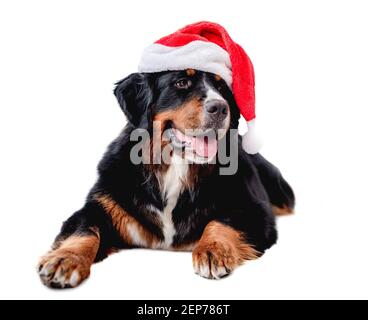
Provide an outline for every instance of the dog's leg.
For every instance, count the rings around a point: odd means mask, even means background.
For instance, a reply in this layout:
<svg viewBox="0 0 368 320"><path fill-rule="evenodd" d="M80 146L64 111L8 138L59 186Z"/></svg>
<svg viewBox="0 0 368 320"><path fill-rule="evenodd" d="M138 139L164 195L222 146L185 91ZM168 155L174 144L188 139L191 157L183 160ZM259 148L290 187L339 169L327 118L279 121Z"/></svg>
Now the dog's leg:
<svg viewBox="0 0 368 320"><path fill-rule="evenodd" d="M201 238L193 252L193 266L196 273L205 278L216 279L222 278L232 272L237 266L241 265L244 261L249 260L256 259L260 254L253 246L247 243L246 239L246 235L225 224L215 221L211 221L206 227Z"/></svg>
<svg viewBox="0 0 368 320"><path fill-rule="evenodd" d="M50 287L61 288L74 287L78 285L89 276L91 266L95 261L100 260L105 257L107 252L113 245L109 237L112 233L109 229L110 223L104 212L102 207L93 202L87 202L84 207L69 218L64 224L52 247L52 250L41 258L38 267L38 271L41 279L44 284Z"/></svg>
<svg viewBox="0 0 368 320"><path fill-rule="evenodd" d="M99 246L100 241L98 229L92 230L92 232L83 234L77 233L71 235L65 239L60 239L56 241L51 252L42 257L39 264L39 274L42 281L45 285L56 288L76 287L78 285L89 276L91 266L95 259Z"/></svg>
<svg viewBox="0 0 368 320"><path fill-rule="evenodd" d="M274 215L277 216L292 214L294 209L295 203L295 197L292 189L285 179L283 177L280 172L278 168L273 165L262 156L259 154L249 156L252 162L255 166L257 170L263 185L268 195L272 205L272 210Z"/></svg>

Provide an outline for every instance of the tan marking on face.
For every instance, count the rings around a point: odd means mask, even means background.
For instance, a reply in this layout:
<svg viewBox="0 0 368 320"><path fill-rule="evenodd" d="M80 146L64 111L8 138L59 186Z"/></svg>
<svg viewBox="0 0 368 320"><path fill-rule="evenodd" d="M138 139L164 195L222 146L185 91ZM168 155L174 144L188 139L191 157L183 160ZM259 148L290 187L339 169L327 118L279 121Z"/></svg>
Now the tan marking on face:
<svg viewBox="0 0 368 320"><path fill-rule="evenodd" d="M163 173L167 171L169 165L163 160L170 158L170 155L167 155L168 151L170 154L172 151L172 146L170 149L170 141L167 139L163 139L163 131L164 127L162 127L162 123L158 122L154 122L154 126L159 125L159 127L154 128L153 132L154 132L150 139L146 141L142 151L143 151L143 157L145 165L145 168L149 171L154 173L158 171Z"/></svg>
<svg viewBox="0 0 368 320"><path fill-rule="evenodd" d="M273 206L272 207L272 211L275 216L283 216L290 215L294 213L293 209L286 206L281 207Z"/></svg>
<svg viewBox="0 0 368 320"><path fill-rule="evenodd" d="M203 108L202 103L199 98L195 98L174 109L167 110L159 113L154 116L154 121L158 121L161 122L161 126L164 130L167 122L172 121L175 127L185 133L185 130L192 129L200 129L202 126L204 116L203 115Z"/></svg>
<svg viewBox="0 0 368 320"><path fill-rule="evenodd" d="M199 98L195 98L176 108L160 112L154 116L154 123L159 124L161 129L161 133L159 137L154 138L150 140L155 140L152 150L152 157L155 158L161 156L163 160L162 163L169 164L171 160L171 156L173 149L168 139L164 136L163 132L166 127L168 122L172 122L175 128L185 134L186 130L193 130L202 128L204 120L203 108L201 100ZM154 166L154 169L164 171L168 169L168 166ZM157 140L161 138L161 142ZM181 154L184 158L184 153Z"/></svg>
<svg viewBox="0 0 368 320"><path fill-rule="evenodd" d="M221 81L222 79L222 77L218 75L215 75L215 80L217 81Z"/></svg>
<svg viewBox="0 0 368 320"><path fill-rule="evenodd" d="M156 235L153 234L144 228L135 218L130 215L122 208L110 197L106 195L98 195L94 197L103 207L108 215L110 215L113 224L116 229L119 233L122 239L127 245L136 246L143 246L137 242L137 238L148 247L154 247L159 241ZM133 237L131 232L137 233Z"/></svg>
<svg viewBox="0 0 368 320"><path fill-rule="evenodd" d="M190 76L194 76L196 73L197 72L193 69L187 69L186 72L187 75Z"/></svg>
<svg viewBox="0 0 368 320"><path fill-rule="evenodd" d="M205 269L209 270L209 278L211 275L211 271L214 276L216 270L221 268L232 272L237 266L241 265L244 261L258 258L259 254L251 245L247 243L243 234L229 226L221 223L213 221L208 224L205 229L201 238L193 252L193 267L198 270Z"/></svg>

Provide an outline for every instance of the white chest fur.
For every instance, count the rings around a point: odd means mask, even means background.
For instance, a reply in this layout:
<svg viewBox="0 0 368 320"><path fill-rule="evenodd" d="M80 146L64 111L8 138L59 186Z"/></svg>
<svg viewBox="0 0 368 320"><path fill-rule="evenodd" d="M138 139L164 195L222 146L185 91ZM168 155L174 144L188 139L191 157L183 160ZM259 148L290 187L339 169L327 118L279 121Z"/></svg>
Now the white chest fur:
<svg viewBox="0 0 368 320"><path fill-rule="evenodd" d="M172 212L176 205L179 197L183 189L183 182L186 180L188 171L188 165L185 160L179 157L174 154L172 161L168 169L159 179L160 183L160 187L163 197L166 201L163 211L157 210L158 215L161 220L163 228L164 242L160 244L164 248L168 248L172 245L174 237L176 232L174 224L172 218Z"/></svg>

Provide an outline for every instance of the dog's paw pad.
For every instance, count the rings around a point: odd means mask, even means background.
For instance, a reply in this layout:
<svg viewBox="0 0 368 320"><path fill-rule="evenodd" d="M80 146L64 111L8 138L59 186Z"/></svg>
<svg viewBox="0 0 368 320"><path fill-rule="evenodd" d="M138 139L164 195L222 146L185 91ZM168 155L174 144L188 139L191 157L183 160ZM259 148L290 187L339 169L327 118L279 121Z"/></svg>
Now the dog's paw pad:
<svg viewBox="0 0 368 320"><path fill-rule="evenodd" d="M213 242L210 246L200 246L196 248L193 252L193 265L195 273L205 278L212 279L220 279L228 275L232 272L235 267L235 259L231 255L231 251L227 250L224 246Z"/></svg>
<svg viewBox="0 0 368 320"><path fill-rule="evenodd" d="M38 271L41 281L47 286L53 288L69 288L78 286L84 279L88 277L89 273L89 269L84 262L82 258L72 254L65 254L54 252L42 258L40 264L39 262Z"/></svg>

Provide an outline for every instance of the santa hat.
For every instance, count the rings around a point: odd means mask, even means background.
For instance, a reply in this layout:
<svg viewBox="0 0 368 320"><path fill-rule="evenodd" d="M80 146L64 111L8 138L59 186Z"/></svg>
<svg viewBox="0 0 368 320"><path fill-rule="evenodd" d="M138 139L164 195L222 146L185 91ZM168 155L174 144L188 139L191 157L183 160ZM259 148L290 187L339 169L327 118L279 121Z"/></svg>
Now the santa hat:
<svg viewBox="0 0 368 320"><path fill-rule="evenodd" d="M247 133L243 136L242 145L244 150L248 153L253 154L259 151L261 143L255 131L255 102L254 73L251 61L241 46L234 42L224 28L218 24L209 22L199 22L185 27L172 34L162 38L144 50L139 66L139 71L149 73L167 71L175 71L189 69L196 69L202 71L213 73L222 77L232 91L241 114L245 119L247 123Z"/></svg>

